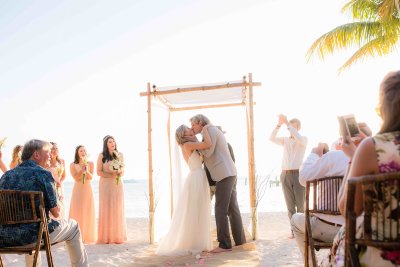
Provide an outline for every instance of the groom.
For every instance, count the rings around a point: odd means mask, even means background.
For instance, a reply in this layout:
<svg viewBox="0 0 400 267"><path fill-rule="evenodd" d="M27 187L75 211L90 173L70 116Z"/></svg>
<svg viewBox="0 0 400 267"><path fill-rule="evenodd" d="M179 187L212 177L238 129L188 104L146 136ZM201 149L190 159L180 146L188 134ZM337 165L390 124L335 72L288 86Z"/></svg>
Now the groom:
<svg viewBox="0 0 400 267"><path fill-rule="evenodd" d="M207 129L212 140L212 145L209 149L201 151L206 166L210 172L213 180L216 181L215 204L215 214L217 230L217 235L219 246L211 251L213 253L218 253L232 250L232 246L231 241L228 220L228 215L234 240L236 245L240 245L246 242L241 216L237 200L236 184L237 180L237 174L235 165L231 157L226 140L223 133L216 126L212 126ZM209 119L202 114L198 114L190 119L192 128L195 134L202 132L204 126L210 123Z"/></svg>

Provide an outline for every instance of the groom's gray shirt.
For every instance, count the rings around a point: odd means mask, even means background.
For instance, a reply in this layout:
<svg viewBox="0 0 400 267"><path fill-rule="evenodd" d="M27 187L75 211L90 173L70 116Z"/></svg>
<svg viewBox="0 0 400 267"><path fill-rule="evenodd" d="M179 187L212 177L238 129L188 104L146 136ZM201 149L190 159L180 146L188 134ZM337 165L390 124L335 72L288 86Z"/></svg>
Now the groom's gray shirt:
<svg viewBox="0 0 400 267"><path fill-rule="evenodd" d="M210 172L211 176L214 181L218 182L227 177L233 176L237 176L237 171L234 163L231 157L225 137L223 133L215 126L210 126L208 130L212 142L212 146L206 150L201 150L201 152L204 157L204 161L206 166Z"/></svg>

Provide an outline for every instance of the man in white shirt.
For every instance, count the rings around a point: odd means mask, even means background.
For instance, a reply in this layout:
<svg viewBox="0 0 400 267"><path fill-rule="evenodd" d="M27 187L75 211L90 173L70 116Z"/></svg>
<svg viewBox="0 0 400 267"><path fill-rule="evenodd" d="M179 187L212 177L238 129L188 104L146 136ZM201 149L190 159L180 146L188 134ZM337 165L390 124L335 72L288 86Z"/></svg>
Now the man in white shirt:
<svg viewBox="0 0 400 267"><path fill-rule="evenodd" d="M282 170L280 180L288 212L289 220L291 219L292 215L298 212L304 212L305 188L299 184L299 169L303 160L307 144L307 138L299 134L299 132L301 125L300 120L296 119L292 119L288 121L286 116L280 113L277 127L271 132L270 141L271 141L283 147ZM277 134L280 128L285 123L290 134L290 137L277 137ZM294 238L293 231L290 238Z"/></svg>
<svg viewBox="0 0 400 267"><path fill-rule="evenodd" d="M323 144L319 142L318 146L313 148L312 151L301 167L299 175L299 181L302 186L306 186L306 182L318 178L333 176L344 176L348 165L349 159L341 149L341 145L337 143L336 149L323 154ZM313 238L326 242L332 242L341 225L343 224L345 219L342 215L335 216L324 214L316 214L310 218L311 229ZM305 249L305 213L295 213L291 219L291 224L294 235L299 248L302 255L304 255ZM328 203L320 203L323 205Z"/></svg>

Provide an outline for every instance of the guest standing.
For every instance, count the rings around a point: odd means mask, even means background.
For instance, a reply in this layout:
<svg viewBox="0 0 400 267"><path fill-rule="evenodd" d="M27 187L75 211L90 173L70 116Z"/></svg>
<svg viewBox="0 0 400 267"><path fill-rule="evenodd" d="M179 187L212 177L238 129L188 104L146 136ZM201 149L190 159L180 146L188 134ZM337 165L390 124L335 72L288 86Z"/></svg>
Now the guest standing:
<svg viewBox="0 0 400 267"><path fill-rule="evenodd" d="M97 231L95 213L94 197L91 182L93 177L94 167L94 163L87 160L87 153L85 147L81 145L77 146L75 151L74 162L70 164L70 172L74 180L75 180L70 203L69 218L75 219L79 224L84 244L85 243L94 243L97 239Z"/></svg>
<svg viewBox="0 0 400 267"><path fill-rule="evenodd" d="M115 243L119 244L127 240L125 215L124 210L124 188L121 178L124 174L123 159L123 153L118 152L115 140L112 136L108 135L103 138L103 151L99 154L97 162L97 175L100 176L99 189L99 214L98 237L97 243L102 244Z"/></svg>
<svg viewBox="0 0 400 267"><path fill-rule="evenodd" d="M55 142L50 142L51 146L52 145L51 149L50 158L50 165L48 169L52 174L55 182L57 195L58 196L60 211L60 217L57 219L65 219L64 197L64 193L62 185L62 183L65 179L66 175L65 170L65 162L62 158L61 160L59 153L58 146Z"/></svg>
<svg viewBox="0 0 400 267"><path fill-rule="evenodd" d="M21 157L23 146L19 145L18 145L14 147L12 155L12 160L9 165L10 169L12 169L14 168L22 162Z"/></svg>
<svg viewBox="0 0 400 267"><path fill-rule="evenodd" d="M282 171L280 176L280 180L288 212L289 220L290 221L293 214L297 212L304 213L305 188L299 184L299 169L303 161L304 156L307 144L307 138L299 134L301 124L300 120L294 118L288 121L286 115L280 114L277 126L275 128L272 132L270 138L271 141L283 147ZM285 123L290 134L290 137L277 137L277 134L280 128ZM290 238L294 238L293 230Z"/></svg>

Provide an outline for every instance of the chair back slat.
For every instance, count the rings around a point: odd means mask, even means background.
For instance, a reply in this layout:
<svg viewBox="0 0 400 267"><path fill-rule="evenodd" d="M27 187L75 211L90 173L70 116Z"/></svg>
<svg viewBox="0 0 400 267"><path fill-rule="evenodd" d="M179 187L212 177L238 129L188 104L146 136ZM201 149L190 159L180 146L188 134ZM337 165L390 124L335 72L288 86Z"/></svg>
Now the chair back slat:
<svg viewBox="0 0 400 267"><path fill-rule="evenodd" d="M332 247L332 243L327 242L323 242L313 239L310 218L314 213L333 215L339 215L340 213L338 209L337 196L344 176L331 176L316 179L306 182L306 197L305 220L305 253L304 262L305 266L311 265L316 266L317 260L316 261L315 249L328 248ZM311 251L311 264L309 261L309 251ZM308 202L313 201L312 205ZM309 197L311 193L313 197Z"/></svg>
<svg viewBox="0 0 400 267"><path fill-rule="evenodd" d="M337 196L344 176L333 176L331 177L326 177L317 179L312 182L313 190L312 189L313 194L313 198L314 202L312 206L313 207L309 212L336 215L340 214L338 207L337 200Z"/></svg>
<svg viewBox="0 0 400 267"><path fill-rule="evenodd" d="M36 205L40 205L40 199L42 196L42 192L25 191L5 190L0 190L0 224L7 225L26 223L31 223L40 222L40 215L37 214L37 210Z"/></svg>

